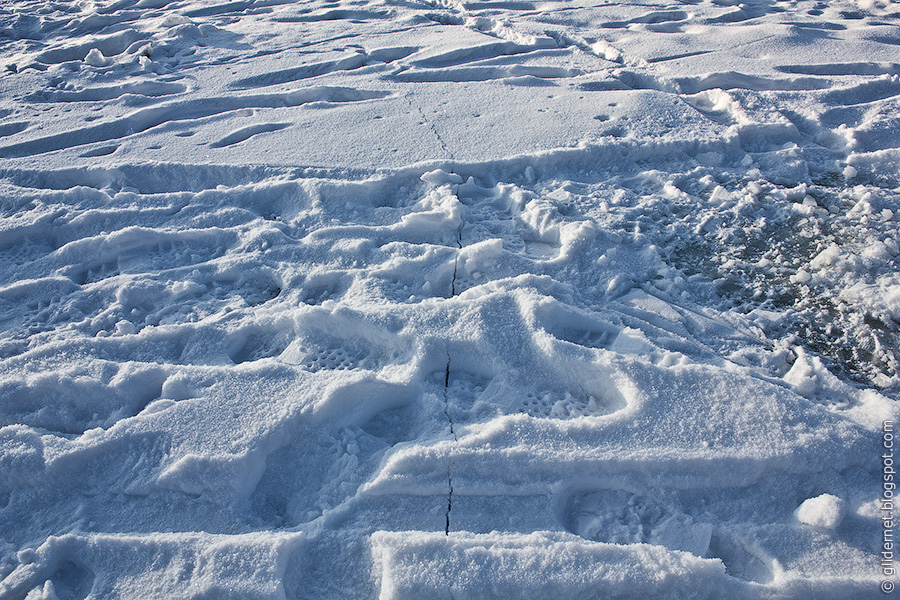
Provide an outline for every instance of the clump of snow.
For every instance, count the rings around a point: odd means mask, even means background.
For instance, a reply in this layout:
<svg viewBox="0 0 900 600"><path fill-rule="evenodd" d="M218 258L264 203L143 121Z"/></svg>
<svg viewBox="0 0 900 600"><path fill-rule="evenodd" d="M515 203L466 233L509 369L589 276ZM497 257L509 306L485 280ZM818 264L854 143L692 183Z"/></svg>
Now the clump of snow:
<svg viewBox="0 0 900 600"><path fill-rule="evenodd" d="M105 57L101 51L96 48L92 48L84 58L84 62L89 65L96 67L104 67L113 63L112 59Z"/></svg>
<svg viewBox="0 0 900 600"><path fill-rule="evenodd" d="M846 513L846 504L844 500L836 496L826 493L819 496L805 500L795 512L796 517L801 523L825 529L834 530L840 525Z"/></svg>

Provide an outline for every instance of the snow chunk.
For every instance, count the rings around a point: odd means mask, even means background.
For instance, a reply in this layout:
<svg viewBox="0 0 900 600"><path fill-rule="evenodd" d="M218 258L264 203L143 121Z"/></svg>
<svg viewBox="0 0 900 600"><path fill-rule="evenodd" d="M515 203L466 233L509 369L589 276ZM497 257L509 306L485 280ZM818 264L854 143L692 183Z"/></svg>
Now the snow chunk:
<svg viewBox="0 0 900 600"><path fill-rule="evenodd" d="M798 394L805 397L810 398L816 393L820 386L820 373L826 369L818 357L809 357L801 347L795 348L797 357L788 373L783 378L794 390Z"/></svg>
<svg viewBox="0 0 900 600"><path fill-rule="evenodd" d="M805 269L801 268L797 270L795 275L790 276L789 280L793 283L805 283L810 282L811 276Z"/></svg>
<svg viewBox="0 0 900 600"><path fill-rule="evenodd" d="M841 253L840 248L837 244L832 243L829 247L823 250L810 261L810 267L817 270L834 265Z"/></svg>
<svg viewBox="0 0 900 600"><path fill-rule="evenodd" d="M591 49L595 54L612 62L616 62L621 63L625 61L621 51L612 46L604 40L599 40L590 46Z"/></svg>
<svg viewBox="0 0 900 600"><path fill-rule="evenodd" d="M802 523L809 525L826 529L834 529L838 527L846 512L846 504L844 500L833 495L825 493L817 497L808 499L802 503L795 513L796 518Z"/></svg>
<svg viewBox="0 0 900 600"><path fill-rule="evenodd" d="M443 186L431 192L414 206L414 211L402 216L399 224L394 227L418 231L419 235L435 234L458 229L462 221L464 207L456 195L451 192L449 186Z"/></svg>
<svg viewBox="0 0 900 600"><path fill-rule="evenodd" d="M437 169L432 171L422 174L420 178L423 182L430 184L436 187L447 184L459 184L463 183L462 177L455 173L448 173L440 169Z"/></svg>
<svg viewBox="0 0 900 600"><path fill-rule="evenodd" d="M161 26L167 28L178 26L186 24L192 24L192 21L183 15L177 13L173 13L165 16L161 22Z"/></svg>
<svg viewBox="0 0 900 600"><path fill-rule="evenodd" d="M95 67L104 67L113 63L112 59L105 57L99 49L93 47L84 58L84 62Z"/></svg>

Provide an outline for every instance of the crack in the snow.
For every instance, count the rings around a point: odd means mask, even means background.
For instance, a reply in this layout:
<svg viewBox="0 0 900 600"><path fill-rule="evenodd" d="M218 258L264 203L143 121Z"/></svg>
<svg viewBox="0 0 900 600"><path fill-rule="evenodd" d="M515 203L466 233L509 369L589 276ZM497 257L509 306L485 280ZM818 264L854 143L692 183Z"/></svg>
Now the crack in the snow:
<svg viewBox="0 0 900 600"><path fill-rule="evenodd" d="M451 435L452 435L454 442L458 442L458 438L455 432L455 426L449 410L449 382L451 362L450 352L448 348L447 355L447 360L445 374L444 401L444 413L448 421ZM452 456L448 462L447 470L448 488L448 492L447 507L445 515L445 535L449 535L450 527L450 513L452 509L453 484L452 479Z"/></svg>
<svg viewBox="0 0 900 600"><path fill-rule="evenodd" d="M453 437L454 442L458 442L452 417L449 411L449 381L451 360L450 355L448 350L447 362L445 374L445 380L444 397L445 403L444 412L449 424L450 432ZM447 470L448 488L447 508L445 515L445 535L449 535L450 527L450 515L452 508L453 485L452 480L452 456L448 462Z"/></svg>
<svg viewBox="0 0 900 600"><path fill-rule="evenodd" d="M454 262L453 274L451 281L451 297L456 296L456 285L458 269L459 254L458 252ZM457 249L462 250L462 229L463 225L461 222L457 234L457 240L456 238ZM449 352L448 354L448 366L449 364Z"/></svg>
<svg viewBox="0 0 900 600"><path fill-rule="evenodd" d="M451 359L450 351L448 346L447 351L447 359L445 371L444 390L444 413L448 421L451 434L455 443L459 441L455 431L455 425L452 417L450 413L449 400L449 387L450 381ZM453 485L452 476L452 456L448 461L447 471L448 487L448 492L447 507L445 515L445 535L449 536L450 526L450 515L452 508ZM456 296L456 284L458 269L459 255L457 252L451 283L451 297ZM462 250L462 230L463 224L461 221L457 234L457 248Z"/></svg>
<svg viewBox="0 0 900 600"><path fill-rule="evenodd" d="M451 435L453 436L454 442L458 442L458 438L455 432L455 425L449 411L449 380L451 359L448 351L447 363L446 367L445 376L444 398L445 402L444 413L448 420Z"/></svg>

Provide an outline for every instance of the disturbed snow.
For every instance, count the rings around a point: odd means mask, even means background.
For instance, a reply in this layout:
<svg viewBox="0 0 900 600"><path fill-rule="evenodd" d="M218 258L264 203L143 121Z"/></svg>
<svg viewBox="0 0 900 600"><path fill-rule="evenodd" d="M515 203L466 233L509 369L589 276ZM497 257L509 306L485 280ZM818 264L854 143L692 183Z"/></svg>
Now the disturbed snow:
<svg viewBox="0 0 900 600"><path fill-rule="evenodd" d="M0 598L773 598L880 597L882 427L898 417L900 301L897 222L900 217L900 3L866 1L702 0L657 2L342 0L6 2L0 10L0 543Z"/></svg>

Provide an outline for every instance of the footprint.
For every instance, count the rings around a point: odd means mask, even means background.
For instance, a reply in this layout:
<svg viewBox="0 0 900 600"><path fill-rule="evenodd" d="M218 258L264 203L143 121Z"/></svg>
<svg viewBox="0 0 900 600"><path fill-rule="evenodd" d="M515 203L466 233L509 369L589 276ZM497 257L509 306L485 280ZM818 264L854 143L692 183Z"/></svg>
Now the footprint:
<svg viewBox="0 0 900 600"><path fill-rule="evenodd" d="M279 358L282 362L300 366L313 373L329 370L356 370L377 372L387 365L406 362L411 356L412 349L408 340L402 339L379 326L366 322L358 314L348 311L335 311L339 314L320 309L313 309L303 314L297 326L296 338L284 349Z"/></svg>
<svg viewBox="0 0 900 600"><path fill-rule="evenodd" d="M314 23L318 22L347 20L354 21L364 21L389 18L391 13L384 11L376 11L360 9L332 9L322 12L305 14L274 18L273 21L293 23L291 22Z"/></svg>
<svg viewBox="0 0 900 600"><path fill-rule="evenodd" d="M0 125L0 137L7 137L21 132L28 128L30 123L26 121L18 122L8 123Z"/></svg>
<svg viewBox="0 0 900 600"><path fill-rule="evenodd" d="M0 257L8 265L21 265L38 259L56 250L54 237L50 231L36 231L37 235L26 235L20 231L8 230L5 235L0 235ZM32 279L38 275L31 274Z"/></svg>
<svg viewBox="0 0 900 600"><path fill-rule="evenodd" d="M290 527L311 521L356 495L358 489L380 468L380 459L390 448L419 436L422 429L430 430L433 425L433 416L423 415L417 387L387 383L372 377L364 377L343 386L330 387L324 405L319 408L320 425L299 431L289 437L289 443L268 455L264 472L250 498L251 511L262 522L275 527Z"/></svg>
<svg viewBox="0 0 900 600"><path fill-rule="evenodd" d="M82 600L89 596L94 583L95 576L93 572L86 567L79 564L70 559L64 559L50 579L56 597L60 600Z"/></svg>
<svg viewBox="0 0 900 600"><path fill-rule="evenodd" d="M686 20L689 16L686 12L678 10L671 10L669 11L653 11L632 19L627 22L631 23L654 24L660 23Z"/></svg>
<svg viewBox="0 0 900 600"><path fill-rule="evenodd" d="M515 87L556 87L559 85L552 81L538 77L528 75L524 76L520 76L504 78L500 80L504 85Z"/></svg>
<svg viewBox="0 0 900 600"><path fill-rule="evenodd" d="M616 544L652 544L664 546L671 550L689 552L700 558L708 554L714 529L710 524L698 521L674 507L648 497L619 490L601 490L593 492L581 492L573 494L564 504L562 515L563 524L568 531L588 540Z"/></svg>
<svg viewBox="0 0 900 600"><path fill-rule="evenodd" d="M268 72L258 75L243 78L230 83L229 87L241 89L256 88L288 83L294 81L316 77L334 72L355 70L365 66L368 57L362 52L342 59L309 64L282 70Z"/></svg>
<svg viewBox="0 0 900 600"><path fill-rule="evenodd" d="M661 23L641 25L642 27L648 31L656 33L675 34L683 32L684 28L682 24L678 22L661 22Z"/></svg>
<svg viewBox="0 0 900 600"><path fill-rule="evenodd" d="M581 75L582 71L576 69L547 66L538 66L516 65L514 66L476 66L419 70L410 70L385 77L392 80L407 82L480 82L500 79L519 78L550 79L575 77Z"/></svg>
<svg viewBox="0 0 900 600"><path fill-rule="evenodd" d="M257 361L278 356L284 352L291 342L293 332L286 327L281 327L256 325L242 328L228 336L226 343L227 354L234 364Z"/></svg>
<svg viewBox="0 0 900 600"><path fill-rule="evenodd" d="M136 42L148 39L149 34L143 33L131 28L127 28L113 35L93 37L85 43L60 47L47 50L37 55L35 60L40 63L49 64L57 64L75 61L82 61L92 49L96 49L105 57L116 56L126 51L130 46Z"/></svg>
<svg viewBox="0 0 900 600"><path fill-rule="evenodd" d="M739 23L761 16L762 12L754 10L748 5L746 8L742 7L734 9L708 20L709 23Z"/></svg>
<svg viewBox="0 0 900 600"><path fill-rule="evenodd" d="M324 370L378 370L382 364L384 355L362 338L352 336L348 337L340 337L324 334L316 336L311 335L305 338L303 342L297 341L289 347L282 358L286 362L299 365L312 372L316 372Z"/></svg>
<svg viewBox="0 0 900 600"><path fill-rule="evenodd" d="M503 56L520 55L543 49L554 48L558 46L552 38L538 38L534 44L522 44L509 41L495 42L476 46L457 49L410 62L413 66L436 69L441 68L453 67Z"/></svg>
<svg viewBox="0 0 900 600"><path fill-rule="evenodd" d="M825 94L823 99L826 103L847 106L853 106L873 103L900 95L900 83L893 78L863 83L858 85L832 91Z"/></svg>
<svg viewBox="0 0 900 600"><path fill-rule="evenodd" d="M407 406L385 410L378 413L359 427L363 432L383 442L386 447L391 447L403 442L412 440L417 437L417 428L412 425L418 423L422 416L421 406L416 403L412 403Z"/></svg>
<svg viewBox="0 0 900 600"><path fill-rule="evenodd" d="M751 549L743 544L736 538L722 530L716 530L712 533L706 557L711 558L719 558L725 564L726 572L733 577L754 583L767 584L774 580L774 573L771 559L764 556L761 551Z"/></svg>
<svg viewBox="0 0 900 600"><path fill-rule="evenodd" d="M633 24L652 25L682 21L688 19L688 14L683 11L676 10L664 11L653 11L628 20L616 21L610 21L599 24L599 27L610 29L623 29Z"/></svg>
<svg viewBox="0 0 900 600"><path fill-rule="evenodd" d="M611 79L607 80L581 83L576 87L581 91L592 92L615 91L619 91L631 89L628 85L617 79Z"/></svg>
<svg viewBox="0 0 900 600"><path fill-rule="evenodd" d="M790 73L821 76L875 76L900 74L900 64L894 63L850 62L848 63L826 63L807 65L784 65L776 67L776 70L786 73Z"/></svg>
<svg viewBox="0 0 900 600"><path fill-rule="evenodd" d="M468 11L489 10L503 10L526 11L531 11L536 9L536 5L531 2L512 0L479 0L463 3L463 7Z"/></svg>
<svg viewBox="0 0 900 600"><path fill-rule="evenodd" d="M63 374L32 375L26 380L7 379L0 387L0 426L17 423L65 434L78 434L95 427L109 428L119 420L136 415L148 404L160 396L167 374L160 368L118 367L111 363L105 363L101 373L73 369Z"/></svg>
<svg viewBox="0 0 900 600"><path fill-rule="evenodd" d="M447 403L447 408L449 415L455 423L464 423L471 419L473 409L491 384L493 379L493 374L476 373L471 370L455 368L451 358L449 372L438 372L433 375L439 386L444 386Z"/></svg>
<svg viewBox="0 0 900 600"><path fill-rule="evenodd" d="M79 157L84 158L88 158L106 156L113 154L119 147L118 143L113 145L103 146L85 152L79 155Z"/></svg>
<svg viewBox="0 0 900 600"><path fill-rule="evenodd" d="M287 83L320 76L332 73L356 70L367 65L378 64L388 64L406 57L419 50L419 47L407 46L376 49L370 52L359 52L347 57L336 60L319 62L243 78L230 83L229 87L241 89L257 88ZM301 20L312 20L307 17Z"/></svg>
<svg viewBox="0 0 900 600"><path fill-rule="evenodd" d="M535 326L539 327L557 339L589 348L607 348L613 344L620 332L620 328L581 311L567 306L555 299L548 299L534 305L532 315L532 321Z"/></svg>
<svg viewBox="0 0 900 600"><path fill-rule="evenodd" d="M648 58L646 59L647 63L653 64L693 57L712 53L714 51L708 50L701 50L697 51L694 51Z"/></svg>
<svg viewBox="0 0 900 600"><path fill-rule="evenodd" d="M36 102L102 102L116 99L126 95L142 96L152 98L180 94L188 90L186 85L178 83L170 83L150 81L138 81L112 86L105 86L89 87L78 91L54 90L35 92L25 97L25 101Z"/></svg>
<svg viewBox="0 0 900 600"><path fill-rule="evenodd" d="M229 240L221 238L219 232L204 230L186 230L176 233L162 233L155 230L146 230L122 235L121 242L117 239L118 252L116 257L120 272L130 274L157 272L203 263L222 255L226 250Z"/></svg>
<svg viewBox="0 0 900 600"><path fill-rule="evenodd" d="M305 303L311 305L318 305L327 300L333 300L337 301L347 290L352 282L351 275L341 272L332 272L309 276L304 284L301 294L301 300Z"/></svg>
<svg viewBox="0 0 900 600"><path fill-rule="evenodd" d="M219 148L230 146L240 143L254 136L264 133L278 131L289 127L291 123L262 123L244 127L230 133L220 140L210 144L210 147Z"/></svg>
<svg viewBox="0 0 900 600"><path fill-rule="evenodd" d="M829 82L818 78L807 77L780 79L754 76L732 71L727 72L714 73L698 78L693 77L679 78L676 82L681 93L686 94L695 94L717 88L724 90L739 89L745 89L755 91L809 91L827 89L833 85Z"/></svg>
<svg viewBox="0 0 900 600"><path fill-rule="evenodd" d="M337 491L328 487L332 482L346 478L346 474L341 474L341 463L345 458L345 450L337 439L320 431L312 430L299 435L289 444L274 451L266 458L265 467L258 483L249 498L250 513L264 525L275 528L292 527L317 518L329 504L339 503L342 497L334 498Z"/></svg>
<svg viewBox="0 0 900 600"><path fill-rule="evenodd" d="M741 116L741 110L739 105L728 92L716 89L697 93L699 94L680 96L683 101L706 118L715 123L728 126L738 122Z"/></svg>
<svg viewBox="0 0 900 600"><path fill-rule="evenodd" d="M532 417L538 418L560 420L567 420L585 417L597 417L615 412L602 399L598 400L595 396L580 393L576 395L568 391L553 390L549 391L541 390L530 390L520 399L519 404L512 403L512 412L526 414Z"/></svg>
<svg viewBox="0 0 900 600"><path fill-rule="evenodd" d="M114 258L104 262L94 263L85 268L73 271L69 275L70 279L79 285L85 285L98 282L108 278L119 275L118 260Z"/></svg>
<svg viewBox="0 0 900 600"><path fill-rule="evenodd" d="M266 303L279 297L283 290L279 283L271 278L261 274L256 277L251 276L242 281L239 280L236 285L236 291L249 307L255 307Z"/></svg>

